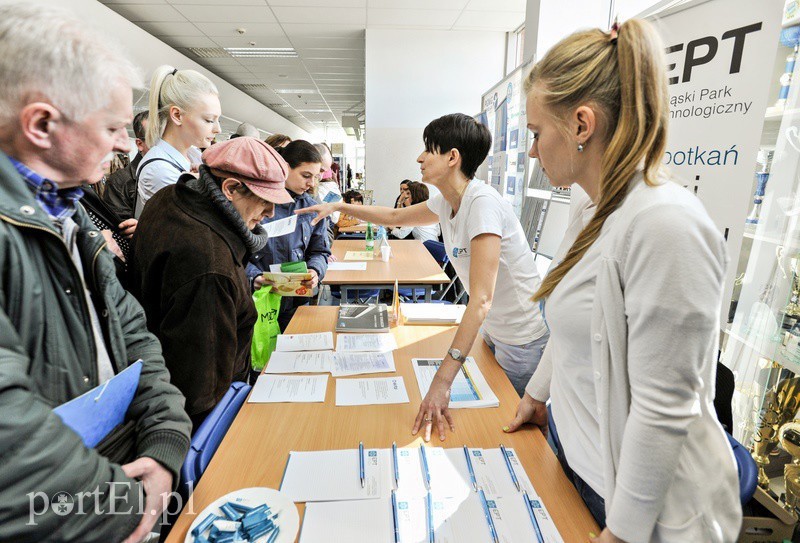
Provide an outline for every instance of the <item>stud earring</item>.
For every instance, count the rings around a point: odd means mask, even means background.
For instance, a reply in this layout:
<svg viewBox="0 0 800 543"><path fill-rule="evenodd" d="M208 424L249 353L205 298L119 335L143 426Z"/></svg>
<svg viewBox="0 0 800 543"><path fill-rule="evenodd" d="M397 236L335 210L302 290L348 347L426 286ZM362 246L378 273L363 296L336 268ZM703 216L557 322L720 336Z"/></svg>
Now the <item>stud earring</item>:
<svg viewBox="0 0 800 543"><path fill-rule="evenodd" d="M584 145L582 144L578 144L577 148L578 152L583 152L584 148Z"/></svg>

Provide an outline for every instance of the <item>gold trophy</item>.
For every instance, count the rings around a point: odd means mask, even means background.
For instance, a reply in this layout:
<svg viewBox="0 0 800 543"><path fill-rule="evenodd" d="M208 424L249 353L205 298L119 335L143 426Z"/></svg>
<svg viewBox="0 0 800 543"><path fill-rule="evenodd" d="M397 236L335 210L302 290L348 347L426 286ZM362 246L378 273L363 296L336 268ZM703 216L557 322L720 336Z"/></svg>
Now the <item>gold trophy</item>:
<svg viewBox="0 0 800 543"><path fill-rule="evenodd" d="M770 390L766 393L753 440L753 457L759 467L758 485L767 491L769 487L769 479L766 474L765 467L770 463L769 454L776 448L778 441L778 430L786 423L794 418L800 406L800 376L780 381L775 388Z"/></svg>
<svg viewBox="0 0 800 543"><path fill-rule="evenodd" d="M779 439L782 446L792 457L792 462L785 465L784 470L785 494L785 503L784 507L790 512L795 514L795 510L800 504L800 420L794 420L780 427L779 434Z"/></svg>
<svg viewBox="0 0 800 543"><path fill-rule="evenodd" d="M790 259L792 278L792 291L789 303L784 309L785 314L790 317L800 318L800 253Z"/></svg>

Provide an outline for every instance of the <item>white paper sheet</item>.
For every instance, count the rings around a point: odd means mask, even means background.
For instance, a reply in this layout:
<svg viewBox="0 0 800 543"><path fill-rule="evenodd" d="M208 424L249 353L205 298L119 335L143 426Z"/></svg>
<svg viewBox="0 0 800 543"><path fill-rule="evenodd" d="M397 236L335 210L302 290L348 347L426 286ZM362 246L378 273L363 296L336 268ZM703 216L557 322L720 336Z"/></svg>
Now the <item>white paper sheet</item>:
<svg viewBox="0 0 800 543"><path fill-rule="evenodd" d="M383 489L378 450L365 448L365 487L361 487L359 448L354 449L326 451L291 452L286 468L280 490L296 502L309 502L374 499L379 497L384 490L388 496L389 489Z"/></svg>
<svg viewBox="0 0 800 543"><path fill-rule="evenodd" d="M483 488L485 492L494 496L505 497L522 493L517 491L499 448L494 449L470 449L473 468L479 487ZM513 448L505 448L509 454L509 460L522 490L526 490L531 497L536 495L534 488L519 460Z"/></svg>
<svg viewBox="0 0 800 543"><path fill-rule="evenodd" d="M451 387L451 399L449 405L449 409L462 408L474 408L499 407L499 401L489 386L472 357L467 358ZM425 397L442 359L415 359L411 360L422 398Z"/></svg>
<svg viewBox="0 0 800 543"><path fill-rule="evenodd" d="M356 353L335 353L332 358L331 374L335 377L364 374L392 372L396 372L396 369L393 356L391 352L379 353L367 352L363 353L360 352Z"/></svg>
<svg viewBox="0 0 800 543"><path fill-rule="evenodd" d="M262 224L269 238L280 237L291 233L295 231L297 224L297 215L293 214L286 218Z"/></svg>
<svg viewBox="0 0 800 543"><path fill-rule="evenodd" d="M328 265L328 271L366 271L367 263L365 262L330 262Z"/></svg>
<svg viewBox="0 0 800 543"><path fill-rule="evenodd" d="M319 502L307 503L299 543L326 543L335 542L358 543L394 543L394 531L391 499L383 498L371 500Z"/></svg>
<svg viewBox="0 0 800 543"><path fill-rule="evenodd" d="M325 402L328 375L293 376L289 375L274 375L263 374L258 377L247 403L272 403L295 402Z"/></svg>
<svg viewBox="0 0 800 543"><path fill-rule="evenodd" d="M330 372L333 364L333 351L327 351L283 352L278 351L274 351L270 357L269 361L263 373L272 374L301 373L325 373Z"/></svg>
<svg viewBox="0 0 800 543"><path fill-rule="evenodd" d="M332 332L320 332L322 333L298 334L281 334L277 336L276 351L286 352L309 351L317 351L332 350L334 346Z"/></svg>
<svg viewBox="0 0 800 543"><path fill-rule="evenodd" d="M336 352L387 352L392 351L398 348L396 341L392 333L380 333L374 334L364 333L358 334L338 333L337 338Z"/></svg>
<svg viewBox="0 0 800 543"><path fill-rule="evenodd" d="M336 379L336 406L373 405L410 403L402 377L389 377L385 378L357 379Z"/></svg>

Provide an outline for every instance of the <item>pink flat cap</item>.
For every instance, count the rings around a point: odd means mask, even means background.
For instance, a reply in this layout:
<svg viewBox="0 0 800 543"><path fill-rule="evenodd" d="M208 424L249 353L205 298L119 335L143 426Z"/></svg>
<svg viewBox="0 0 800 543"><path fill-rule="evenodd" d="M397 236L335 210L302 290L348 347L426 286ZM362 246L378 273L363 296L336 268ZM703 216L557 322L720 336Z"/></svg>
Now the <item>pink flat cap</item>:
<svg viewBox="0 0 800 543"><path fill-rule="evenodd" d="M241 137L216 144L205 150L202 155L203 162L210 168L213 174L224 179L233 178L242 182L257 196L263 199L276 204L290 203L293 199L285 188L285 182L289 171L289 167L285 160L270 146L259 139L251 137Z"/></svg>

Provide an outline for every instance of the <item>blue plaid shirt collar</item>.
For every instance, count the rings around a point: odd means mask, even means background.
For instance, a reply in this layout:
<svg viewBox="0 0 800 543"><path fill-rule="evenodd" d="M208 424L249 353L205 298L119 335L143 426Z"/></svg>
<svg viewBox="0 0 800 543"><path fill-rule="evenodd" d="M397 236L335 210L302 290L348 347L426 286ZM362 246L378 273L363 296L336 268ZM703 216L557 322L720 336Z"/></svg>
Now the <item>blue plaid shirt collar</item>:
<svg viewBox="0 0 800 543"><path fill-rule="evenodd" d="M53 220L60 223L74 215L77 210L77 203L84 194L82 189L78 187L63 189L59 189L56 183L43 177L10 156L9 159L28 186L37 202L49 216Z"/></svg>

